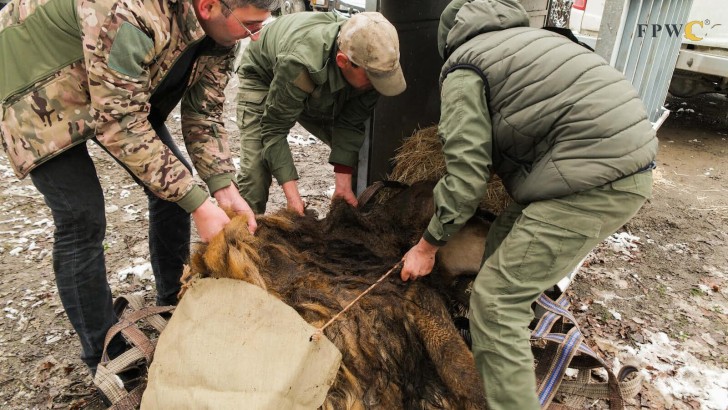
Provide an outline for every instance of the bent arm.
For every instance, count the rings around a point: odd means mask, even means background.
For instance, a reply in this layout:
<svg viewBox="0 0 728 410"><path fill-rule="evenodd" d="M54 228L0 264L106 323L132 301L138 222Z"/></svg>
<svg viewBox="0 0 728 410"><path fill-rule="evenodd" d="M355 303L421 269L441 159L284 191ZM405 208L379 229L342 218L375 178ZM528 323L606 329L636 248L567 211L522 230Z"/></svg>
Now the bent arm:
<svg viewBox="0 0 728 410"><path fill-rule="evenodd" d="M287 140L288 133L298 119L305 107L305 102L309 94L294 84L295 79L305 67L292 62L279 61L279 66L274 77L265 103L265 107L261 122L261 134L263 149L262 156L272 174L280 185L293 180L297 180L298 176Z"/></svg>
<svg viewBox="0 0 728 410"><path fill-rule="evenodd" d="M157 31L169 30L154 10L134 8L128 4L107 0L100 0L96 2L85 2L80 19L84 58L87 69L91 105L95 113L97 141L158 197L177 203L189 213L200 206L208 196L203 189L193 183L192 175L182 163L159 139L148 121L151 80L150 66L155 59L157 50L161 50L168 46L151 34Z"/></svg>
<svg viewBox="0 0 728 410"><path fill-rule="evenodd" d="M466 68L450 73L442 85L441 114L438 131L444 142L443 147L447 171L434 188L434 197L435 211L423 236L418 243L403 256L404 265L400 275L404 281L428 275L434 267L436 251L443 245L472 217L479 203L485 195L490 172L492 149L492 132L491 121L486 100L483 79L475 72Z"/></svg>
<svg viewBox="0 0 728 410"><path fill-rule="evenodd" d="M235 172L230 150L228 134L224 127L223 112L225 97L224 91L228 81L234 59L234 48L225 48L217 46L210 52L217 55L199 57L197 64L201 72L197 81L186 91L181 105L182 131L187 151L200 177L207 185L211 194L230 185Z"/></svg>
<svg viewBox="0 0 728 410"><path fill-rule="evenodd" d="M443 83L442 90L441 115L438 132L443 140L443 148L447 171L434 188L435 211L423 238L433 245L443 246L473 215L480 201L485 197L492 163L492 126L485 93L483 80L478 73L469 69L459 69L449 74Z"/></svg>

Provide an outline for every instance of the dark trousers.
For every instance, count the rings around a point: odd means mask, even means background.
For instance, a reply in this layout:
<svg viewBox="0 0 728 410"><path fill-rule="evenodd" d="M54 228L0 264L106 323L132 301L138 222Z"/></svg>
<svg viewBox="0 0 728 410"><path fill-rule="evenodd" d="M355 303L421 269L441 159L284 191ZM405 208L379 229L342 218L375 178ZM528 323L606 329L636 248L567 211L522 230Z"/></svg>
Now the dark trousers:
<svg viewBox="0 0 728 410"><path fill-rule="evenodd" d="M64 152L30 172L32 181L43 196L52 213L55 225L53 254L53 266L60 298L67 315L80 339L82 348L81 358L93 372L101 359L105 337L108 330L117 320L112 308L112 294L107 280L103 244L106 226L103 192L93 163L88 153L86 144L82 143ZM148 198L149 214L149 245L151 262L156 284L158 305L176 304L183 264L189 258L190 216L175 203L160 199L144 188ZM110 343L108 351L112 358L122 353L127 348L122 338L118 337ZM189 168L165 129L158 130L158 135Z"/></svg>

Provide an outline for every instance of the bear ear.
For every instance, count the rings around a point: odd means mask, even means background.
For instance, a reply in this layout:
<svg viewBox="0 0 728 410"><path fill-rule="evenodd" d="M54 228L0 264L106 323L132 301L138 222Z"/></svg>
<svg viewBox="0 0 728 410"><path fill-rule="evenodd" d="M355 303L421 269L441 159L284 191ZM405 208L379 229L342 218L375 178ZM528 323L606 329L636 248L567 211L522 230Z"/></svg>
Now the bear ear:
<svg viewBox="0 0 728 410"><path fill-rule="evenodd" d="M233 217L223 230L210 240L209 244L200 246L192 257L192 265L191 270L202 275L203 277L228 278L246 281L266 289L268 289L259 272L261 258L255 246L256 239L248 230L246 215L238 215Z"/></svg>

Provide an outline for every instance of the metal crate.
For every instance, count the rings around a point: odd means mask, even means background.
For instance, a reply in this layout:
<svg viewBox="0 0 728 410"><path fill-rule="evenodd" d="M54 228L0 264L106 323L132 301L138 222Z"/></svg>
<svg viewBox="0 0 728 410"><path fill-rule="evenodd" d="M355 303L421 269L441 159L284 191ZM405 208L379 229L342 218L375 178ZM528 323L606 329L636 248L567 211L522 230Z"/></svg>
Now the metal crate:
<svg viewBox="0 0 728 410"><path fill-rule="evenodd" d="M621 71L637 90L647 109L648 115L655 128L660 126L669 113L663 106L677 59L682 37L682 31L676 35L670 35L663 29L653 36L652 29L653 25L664 27L669 24L685 25L693 0L608 0L605 7L595 51L607 60L612 66ZM641 34L640 26L646 24L647 29Z"/></svg>

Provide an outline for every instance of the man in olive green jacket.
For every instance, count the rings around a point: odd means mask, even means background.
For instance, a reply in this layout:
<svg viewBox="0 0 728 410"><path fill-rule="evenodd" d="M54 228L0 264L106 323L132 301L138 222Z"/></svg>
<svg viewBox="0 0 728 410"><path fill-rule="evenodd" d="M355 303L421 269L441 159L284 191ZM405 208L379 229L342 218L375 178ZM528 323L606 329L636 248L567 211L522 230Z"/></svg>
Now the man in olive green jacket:
<svg viewBox="0 0 728 410"><path fill-rule="evenodd" d="M484 262L474 284L470 301L473 354L483 377L489 409L538 409L547 397L537 394L528 326L533 316L530 306L543 291L550 288L574 269L592 248L627 222L650 196L657 141L642 104L632 86L599 56L555 33L528 27L528 15L516 0L454 0L442 13L437 41L445 63L441 72L441 115L438 132L443 139L447 173L434 188L435 212L422 239L404 256L403 281L427 275L433 267L436 251L471 217L486 192L491 171L498 174L515 203L500 214L488 233Z"/></svg>
<svg viewBox="0 0 728 410"><path fill-rule="evenodd" d="M183 265L189 254L191 214L201 238L206 241L222 229L229 220L225 212L210 200L208 192L194 183L192 170L164 125L165 118L181 99L182 133L188 153L199 174L220 206L249 215L249 229L255 230L255 217L231 180L235 172L221 118L225 89L234 58L237 41L260 29L277 0L144 0L131 2L115 0L42 0L12 2L0 11L0 132L4 149L18 178L29 176L51 210L55 224L53 264L59 294L67 314L81 341L83 360L93 372L101 358L106 332L116 322L105 264L103 243L106 225L103 191L85 142L91 138L131 174L148 195L150 259L155 278L158 304L175 304ZM125 349L123 340L117 337L108 345L111 358Z"/></svg>
<svg viewBox="0 0 728 410"><path fill-rule="evenodd" d="M353 167L357 165L359 151L364 139L364 122L371 114L379 95L392 96L403 92L406 86L399 62L399 45L397 31L380 13L366 12L357 14L348 20L333 13L297 13L280 17L263 30L260 39L245 50L239 70L238 122L241 132L241 168L238 178L239 190L256 213L264 213L273 175L283 188L289 208L301 214L305 207L297 188L298 176L287 141L288 133L296 121L332 148L329 161L334 167L335 181L334 197L341 197L354 206L358 205L351 186Z"/></svg>

